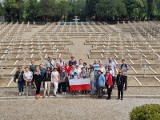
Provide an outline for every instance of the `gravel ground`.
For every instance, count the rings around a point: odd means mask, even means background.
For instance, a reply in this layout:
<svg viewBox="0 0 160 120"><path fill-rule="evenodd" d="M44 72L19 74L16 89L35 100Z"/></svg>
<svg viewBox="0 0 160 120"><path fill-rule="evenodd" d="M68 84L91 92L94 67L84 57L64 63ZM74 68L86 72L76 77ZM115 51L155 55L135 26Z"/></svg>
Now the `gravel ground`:
<svg viewBox="0 0 160 120"><path fill-rule="evenodd" d="M160 96L160 87L128 87L127 91L124 91L124 96L137 96L141 95L146 96L144 95ZM0 88L0 97L14 97L18 95L18 89L16 88ZM114 89L112 94L113 96L117 96L117 91L118 90ZM32 89L32 96L35 95L35 89ZM43 87L41 90L41 94L43 94ZM53 94L52 92L53 88L51 88L51 95ZM70 95L70 91L68 94Z"/></svg>
<svg viewBox="0 0 160 120"><path fill-rule="evenodd" d="M109 120L107 119L114 120L129 120L129 114L134 107L139 106L144 104L148 104L152 103L156 104L160 104L160 100L158 99L135 99L127 98L122 101L123 100L117 100L113 99L109 101L105 99L95 99L85 98L73 99L53 98L47 98L45 99L41 99L37 100L33 99L28 99L8 100L0 101L0 119L3 120L36 120L34 119L41 120L70 120L68 119L77 120Z"/></svg>

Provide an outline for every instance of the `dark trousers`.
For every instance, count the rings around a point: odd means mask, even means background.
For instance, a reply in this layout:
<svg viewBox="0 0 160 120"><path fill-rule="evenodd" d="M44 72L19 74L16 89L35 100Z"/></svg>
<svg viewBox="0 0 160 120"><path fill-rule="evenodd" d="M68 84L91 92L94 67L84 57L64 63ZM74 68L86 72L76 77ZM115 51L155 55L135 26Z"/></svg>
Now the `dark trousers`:
<svg viewBox="0 0 160 120"><path fill-rule="evenodd" d="M116 85L115 84L116 79L113 75L112 79L113 85L112 86Z"/></svg>
<svg viewBox="0 0 160 120"><path fill-rule="evenodd" d="M127 76L124 76L125 80L125 91L127 88L127 78L128 80Z"/></svg>
<svg viewBox="0 0 160 120"><path fill-rule="evenodd" d="M120 99L120 97L123 98L123 85L119 85L117 86L118 88L118 99Z"/></svg>
<svg viewBox="0 0 160 120"><path fill-rule="evenodd" d="M98 95L102 95L101 96L103 95L103 91L104 87L103 86L99 86L98 89Z"/></svg>
<svg viewBox="0 0 160 120"><path fill-rule="evenodd" d="M58 83L58 93L61 93L62 83Z"/></svg>
<svg viewBox="0 0 160 120"><path fill-rule="evenodd" d="M82 94L87 94L87 90L82 90Z"/></svg>
<svg viewBox="0 0 160 120"><path fill-rule="evenodd" d="M112 87L109 88L107 85L107 90L108 98L111 99Z"/></svg>
<svg viewBox="0 0 160 120"><path fill-rule="evenodd" d="M35 82L36 86L36 95L39 94L40 94L41 81L37 81Z"/></svg>
<svg viewBox="0 0 160 120"><path fill-rule="evenodd" d="M66 92L67 83L65 82L60 83L62 84L62 92Z"/></svg>
<svg viewBox="0 0 160 120"><path fill-rule="evenodd" d="M67 83L66 85L66 89L67 87L69 92L70 90L70 88L69 81L65 82Z"/></svg>
<svg viewBox="0 0 160 120"><path fill-rule="evenodd" d="M18 90L19 92L23 92L24 85L24 81L18 81Z"/></svg>

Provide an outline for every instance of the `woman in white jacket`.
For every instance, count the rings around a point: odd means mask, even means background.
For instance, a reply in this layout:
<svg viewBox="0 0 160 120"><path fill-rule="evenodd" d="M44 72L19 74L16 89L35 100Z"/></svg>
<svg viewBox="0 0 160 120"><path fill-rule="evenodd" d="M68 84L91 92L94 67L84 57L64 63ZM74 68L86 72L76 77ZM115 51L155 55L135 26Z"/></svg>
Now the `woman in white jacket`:
<svg viewBox="0 0 160 120"><path fill-rule="evenodd" d="M54 67L53 72L51 74L51 83L54 84L54 89L53 90L54 96L56 96L58 87L58 83L60 79L60 75L58 71L57 72L57 67Z"/></svg>

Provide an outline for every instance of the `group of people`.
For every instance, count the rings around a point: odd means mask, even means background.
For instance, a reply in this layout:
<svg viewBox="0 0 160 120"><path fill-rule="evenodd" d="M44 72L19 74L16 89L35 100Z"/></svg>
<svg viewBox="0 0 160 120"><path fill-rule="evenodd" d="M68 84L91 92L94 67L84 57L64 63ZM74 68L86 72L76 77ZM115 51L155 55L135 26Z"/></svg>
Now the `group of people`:
<svg viewBox="0 0 160 120"><path fill-rule="evenodd" d="M72 91L72 94L77 94L80 92L83 94L98 95L96 96L101 97L105 94L104 89L107 89L107 93L108 95L107 100L111 99L112 90L116 85L118 89L118 98L116 99L123 99L123 91L128 89L127 88L127 76L128 66L126 63L125 59L122 59L122 63L119 68L118 72L117 74L116 67L116 63L112 60L111 56L108 60L104 65L101 61L102 60L94 60L94 63L89 65L81 59L77 62L74 57L75 56L71 56L71 58L69 61L65 62L60 58L56 60L52 59L52 58L49 54L48 57L46 61L45 66L41 64L40 65L36 65L34 60L31 61L31 65L29 66L25 66L23 71L23 66L19 66L14 76L14 81L17 82L19 95L23 95L24 93L24 84L26 87L26 96L31 95L31 91L35 88L36 89L36 93L35 98L40 98L41 97L40 93L40 89L44 88L43 89L43 93L42 97L44 98L48 96L49 98L50 94L50 90L52 85L53 87L53 95L56 96L58 92L59 94L66 95L66 91L70 89L69 84L69 80L75 78L88 78L90 81L90 90L76 91Z"/></svg>

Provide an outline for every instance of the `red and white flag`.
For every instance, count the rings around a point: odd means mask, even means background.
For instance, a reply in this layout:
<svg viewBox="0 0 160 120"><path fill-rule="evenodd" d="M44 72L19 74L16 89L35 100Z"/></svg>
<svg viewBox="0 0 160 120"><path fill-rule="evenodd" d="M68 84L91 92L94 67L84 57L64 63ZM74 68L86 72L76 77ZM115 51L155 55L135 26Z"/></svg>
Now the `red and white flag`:
<svg viewBox="0 0 160 120"><path fill-rule="evenodd" d="M88 79L70 79L69 82L70 87L70 91L75 91L86 90L90 90L90 80Z"/></svg>

